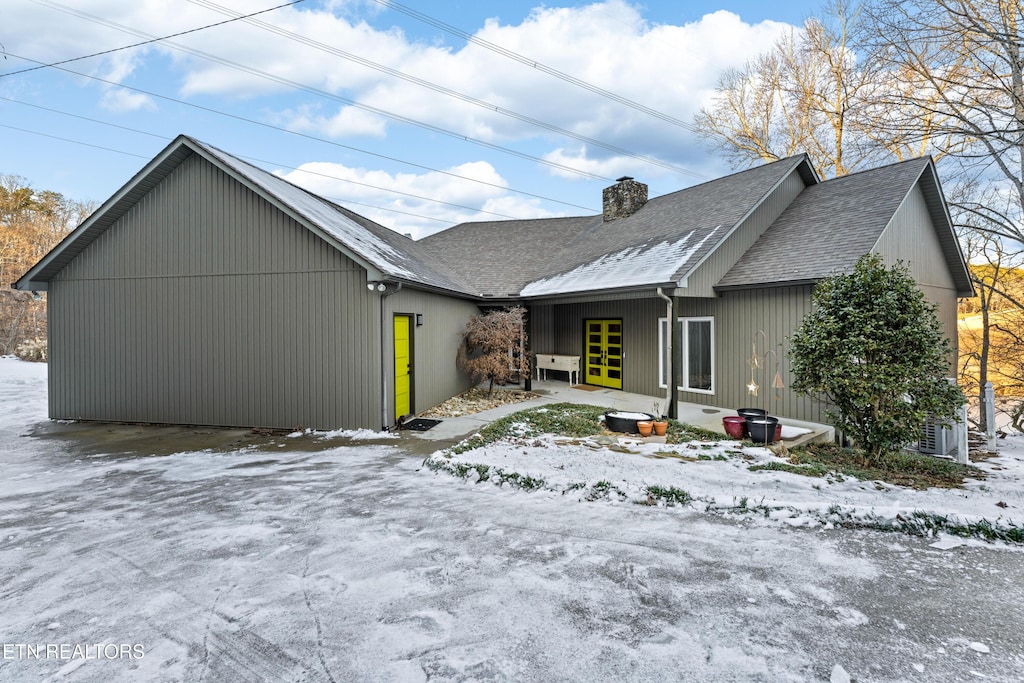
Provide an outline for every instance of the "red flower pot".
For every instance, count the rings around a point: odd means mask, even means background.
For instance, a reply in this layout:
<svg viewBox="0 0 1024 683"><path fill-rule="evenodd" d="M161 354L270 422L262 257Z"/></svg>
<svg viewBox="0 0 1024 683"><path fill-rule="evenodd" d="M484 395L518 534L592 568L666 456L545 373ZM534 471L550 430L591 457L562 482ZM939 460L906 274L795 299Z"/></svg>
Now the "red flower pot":
<svg viewBox="0 0 1024 683"><path fill-rule="evenodd" d="M735 416L728 416L722 418L725 431L732 438L740 440L744 438L746 433L745 417Z"/></svg>

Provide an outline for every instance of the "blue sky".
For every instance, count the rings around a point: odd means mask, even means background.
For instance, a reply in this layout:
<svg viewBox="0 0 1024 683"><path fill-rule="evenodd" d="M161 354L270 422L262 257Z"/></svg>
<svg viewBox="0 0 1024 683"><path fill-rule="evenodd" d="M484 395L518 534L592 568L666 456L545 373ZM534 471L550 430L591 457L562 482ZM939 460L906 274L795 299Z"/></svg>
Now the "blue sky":
<svg viewBox="0 0 1024 683"><path fill-rule="evenodd" d="M649 183L652 197L679 189L731 170L686 125L711 95L721 69L741 65L817 10L819 3L707 2L552 2L404 2L400 5L425 16L425 22L376 0L312 0L171 39L180 49L161 41L63 65L15 74L36 64L71 59L193 29L288 1L178 0L149 3L94 0L5 0L0 38L5 58L0 60L0 173L19 175L38 189L52 189L78 200L104 201L179 133L189 134L317 191L393 229L419 237L462 221L582 214L600 211L600 190L621 174ZM669 122L551 75L522 61L537 63L674 119ZM518 61L486 49L438 26L438 22L513 52Z"/></svg>

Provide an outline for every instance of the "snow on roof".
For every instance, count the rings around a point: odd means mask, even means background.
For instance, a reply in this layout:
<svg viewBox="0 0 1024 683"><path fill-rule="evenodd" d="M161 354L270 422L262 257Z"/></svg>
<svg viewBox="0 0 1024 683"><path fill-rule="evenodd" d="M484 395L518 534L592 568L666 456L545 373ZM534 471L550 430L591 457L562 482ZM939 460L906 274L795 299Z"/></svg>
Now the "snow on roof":
<svg viewBox="0 0 1024 683"><path fill-rule="evenodd" d="M549 277L536 280L526 285L521 292L521 296L536 296L566 294L602 289L663 284L674 280L676 275L705 242L716 234L721 228L720 224L708 232L699 240L693 239L697 231L691 231L680 237L654 243L627 247L584 263L566 272Z"/></svg>
<svg viewBox="0 0 1024 683"><path fill-rule="evenodd" d="M266 192L294 210L352 251L357 256L391 276L416 280L418 274L404 266L409 257L345 215L329 202L296 186L284 179L261 169L207 144L195 141L219 160L261 187Z"/></svg>

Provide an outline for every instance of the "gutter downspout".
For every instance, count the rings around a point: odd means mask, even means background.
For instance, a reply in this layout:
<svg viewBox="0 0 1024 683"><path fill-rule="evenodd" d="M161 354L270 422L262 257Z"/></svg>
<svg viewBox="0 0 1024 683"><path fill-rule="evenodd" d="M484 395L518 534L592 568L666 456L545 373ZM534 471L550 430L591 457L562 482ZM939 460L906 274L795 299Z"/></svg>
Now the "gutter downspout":
<svg viewBox="0 0 1024 683"><path fill-rule="evenodd" d="M667 361L666 374L667 378L666 401L665 409L667 417L672 417L673 399L673 382L674 378L673 369L673 340L675 329L675 325L673 313L673 302L671 298L664 294L662 287L658 287L656 291L658 296L666 301L666 312L668 328L667 331Z"/></svg>
<svg viewBox="0 0 1024 683"><path fill-rule="evenodd" d="M402 283L398 282L395 291L390 291L386 290L379 295L380 313L380 338L381 342L380 346L381 356L380 363L382 431L388 431L389 426L387 403L386 360L384 351L385 347L386 330L384 310L384 300L388 297L401 291L402 287Z"/></svg>

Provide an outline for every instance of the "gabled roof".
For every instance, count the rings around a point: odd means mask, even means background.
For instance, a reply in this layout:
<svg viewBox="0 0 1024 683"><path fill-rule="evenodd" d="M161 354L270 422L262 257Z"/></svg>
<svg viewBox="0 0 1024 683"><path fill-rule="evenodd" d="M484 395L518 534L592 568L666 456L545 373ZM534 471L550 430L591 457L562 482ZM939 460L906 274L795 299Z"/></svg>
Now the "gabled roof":
<svg viewBox="0 0 1024 683"><path fill-rule="evenodd" d="M652 199L633 215L607 222L597 216L461 224L421 240L436 255L465 276L475 289L488 296L528 298L623 288L648 288L677 285L711 252L789 175L798 171L809 184L817 181L805 154L763 165Z"/></svg>
<svg viewBox="0 0 1024 683"><path fill-rule="evenodd" d="M808 187L794 200L719 282L715 289L722 290L814 282L833 274L850 270L859 257L871 251L900 207L919 182L943 252L960 296L973 296L973 289L943 198L934 165L930 158L923 157L855 173Z"/></svg>
<svg viewBox="0 0 1024 683"><path fill-rule="evenodd" d="M106 229L112 225L190 155L199 154L293 218L368 270L370 277L408 282L464 295L474 294L464 281L431 253L412 240L212 146L183 135L178 137L67 237L23 276L15 285L20 289L45 290L50 279Z"/></svg>
<svg viewBox="0 0 1024 683"><path fill-rule="evenodd" d="M599 216L463 223L417 242L216 148L186 136L179 136L16 283L18 289L45 290L50 279L191 155L198 154L367 269L369 279L395 280L472 299L512 299L562 296L606 290L641 289L679 285L743 223L786 179L798 173L806 186L715 287L725 289L812 282L849 266L872 248L914 186L920 186L960 296L974 292L945 205L932 160L916 159L820 183L805 154L780 160L649 200L635 214L608 222Z"/></svg>

